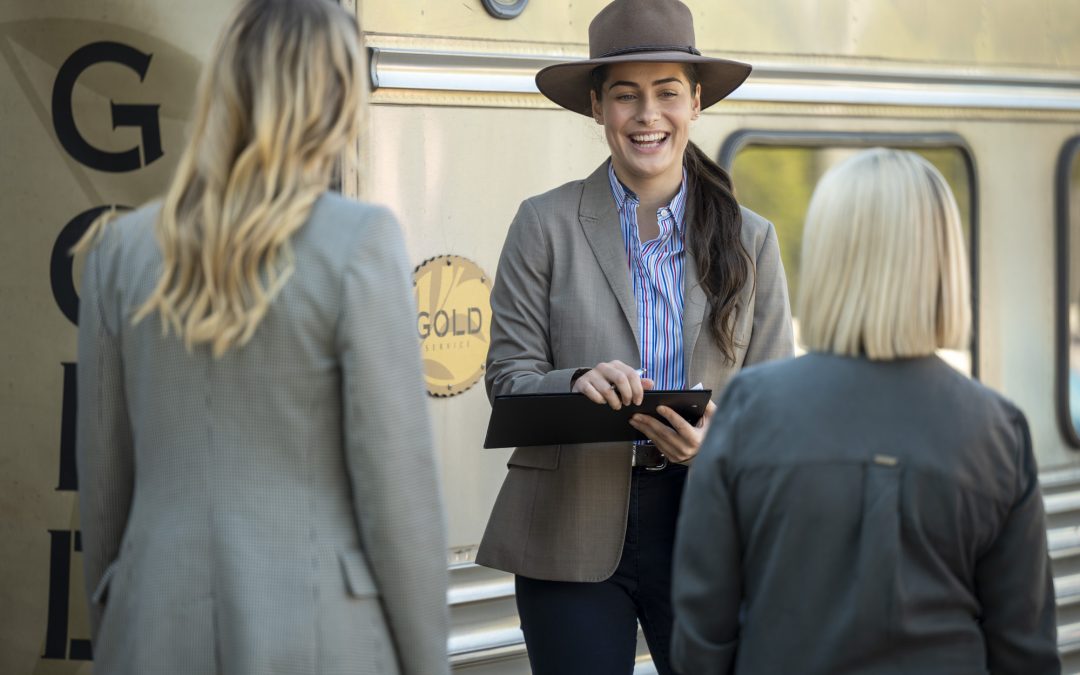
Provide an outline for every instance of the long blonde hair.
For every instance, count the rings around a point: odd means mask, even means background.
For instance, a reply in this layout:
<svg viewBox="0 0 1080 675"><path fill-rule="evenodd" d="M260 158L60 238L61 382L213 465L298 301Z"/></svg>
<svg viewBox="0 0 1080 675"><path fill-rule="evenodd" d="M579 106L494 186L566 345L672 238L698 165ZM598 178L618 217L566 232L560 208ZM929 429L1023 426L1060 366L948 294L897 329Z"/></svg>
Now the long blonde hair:
<svg viewBox="0 0 1080 675"><path fill-rule="evenodd" d="M165 335L171 326L189 348L208 342L215 357L248 342L294 268L289 238L305 223L318 196L328 187L337 157L355 139L359 127L362 57L355 20L329 0L245 0L232 15L211 56L199 85L192 136L167 192L156 225L163 263L157 287L134 315L133 324L157 310Z"/></svg>
<svg viewBox="0 0 1080 675"><path fill-rule="evenodd" d="M958 207L945 179L928 161L911 152L876 148L859 153L830 170L821 180L810 203L804 234L799 306L802 338L808 349L884 360L933 354L936 348L967 349L971 318L968 265Z"/></svg>

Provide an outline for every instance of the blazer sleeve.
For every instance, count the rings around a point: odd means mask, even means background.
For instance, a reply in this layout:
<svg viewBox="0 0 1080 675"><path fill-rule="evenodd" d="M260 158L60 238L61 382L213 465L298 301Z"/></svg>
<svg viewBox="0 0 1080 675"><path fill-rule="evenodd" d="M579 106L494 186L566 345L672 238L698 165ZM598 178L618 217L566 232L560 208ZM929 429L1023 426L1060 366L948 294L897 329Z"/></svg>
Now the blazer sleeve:
<svg viewBox="0 0 1080 675"><path fill-rule="evenodd" d="M740 379L736 377L725 391L706 439L689 472L676 531L672 578L672 591L675 620L671 642L671 660L676 671L685 675L709 675L730 673L734 667L739 627L738 615L742 596L741 555L736 516L730 482L731 452L739 444L736 427L741 416L738 400Z"/></svg>
<svg viewBox="0 0 1080 675"><path fill-rule="evenodd" d="M84 572L92 639L96 639L107 596L108 584L120 554L121 542L127 525L134 488L134 450L125 392L117 316L108 317L103 296L103 249L112 243L108 237L89 252L84 268L79 314L77 373L77 407L76 456L79 484L80 521Z"/></svg>
<svg viewBox="0 0 1080 675"><path fill-rule="evenodd" d="M744 360L745 366L766 361L790 357L794 355L794 343L787 283L774 226L769 222L765 239L757 255L755 266L755 294L754 313L751 334Z"/></svg>
<svg viewBox="0 0 1080 675"><path fill-rule="evenodd" d="M448 673L447 646L448 629L446 552L447 548L443 506L424 389L408 260L397 222L388 210L381 208L363 224L364 232L345 269L337 340L342 376L345 459L351 485L361 545L379 590L402 674L417 675Z"/></svg>
<svg viewBox="0 0 1080 675"><path fill-rule="evenodd" d="M551 242L545 237L539 215L532 201L527 199L520 207L509 229L500 259L491 295L492 318L491 338L486 367L485 382L489 398L509 394L570 392L571 379L578 368L554 369L550 335L550 311L549 296L553 259Z"/></svg>
<svg viewBox="0 0 1080 675"><path fill-rule="evenodd" d="M976 592L982 608L982 631L986 637L988 669L996 675L1047 675L1061 673L1061 666L1057 648L1055 592L1047 547L1045 514L1028 425L1022 413L1017 411L1015 425L1018 449L1016 494L1001 530L991 546L976 562L975 577Z"/></svg>

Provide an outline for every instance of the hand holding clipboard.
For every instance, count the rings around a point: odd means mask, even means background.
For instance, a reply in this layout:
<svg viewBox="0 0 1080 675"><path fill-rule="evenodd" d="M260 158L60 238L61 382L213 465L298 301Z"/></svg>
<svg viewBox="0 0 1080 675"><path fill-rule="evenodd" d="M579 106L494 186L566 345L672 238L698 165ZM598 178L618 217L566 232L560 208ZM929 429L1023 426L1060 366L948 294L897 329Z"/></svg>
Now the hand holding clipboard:
<svg viewBox="0 0 1080 675"><path fill-rule="evenodd" d="M708 400L703 414L699 420L693 422L669 407L662 405L657 406L657 412L662 416L663 422L646 415L636 414L631 417L630 424L649 438L669 461L680 463L687 462L697 454L704 439L712 416L717 408L716 404ZM689 391L703 391L700 383Z"/></svg>

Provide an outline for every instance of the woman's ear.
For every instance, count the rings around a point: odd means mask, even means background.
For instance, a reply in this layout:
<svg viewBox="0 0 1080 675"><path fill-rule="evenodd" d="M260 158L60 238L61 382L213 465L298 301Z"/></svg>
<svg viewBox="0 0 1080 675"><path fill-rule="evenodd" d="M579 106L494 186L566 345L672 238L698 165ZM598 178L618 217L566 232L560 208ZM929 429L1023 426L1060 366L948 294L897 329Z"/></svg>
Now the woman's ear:
<svg viewBox="0 0 1080 675"><path fill-rule="evenodd" d="M590 90L590 96L592 111L592 116L597 124L602 125L603 123L603 112L601 103L594 90Z"/></svg>
<svg viewBox="0 0 1080 675"><path fill-rule="evenodd" d="M692 103L692 119L696 119L700 116L701 110L701 87L698 83L695 87L695 91Z"/></svg>

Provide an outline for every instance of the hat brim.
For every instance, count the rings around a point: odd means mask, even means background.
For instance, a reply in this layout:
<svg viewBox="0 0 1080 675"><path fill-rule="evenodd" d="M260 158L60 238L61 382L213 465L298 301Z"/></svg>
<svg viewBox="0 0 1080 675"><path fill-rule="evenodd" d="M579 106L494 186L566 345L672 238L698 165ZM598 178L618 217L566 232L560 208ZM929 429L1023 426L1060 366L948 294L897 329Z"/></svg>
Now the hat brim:
<svg viewBox="0 0 1080 675"><path fill-rule="evenodd" d="M540 70L535 77L536 84L541 93L555 103L568 110L591 117L591 71L600 66L629 62L657 62L690 63L696 65L701 89L701 108L705 109L726 97L746 80L752 70L751 65L737 61L700 56L678 51L658 51L654 52L638 52L600 58L551 65Z"/></svg>

